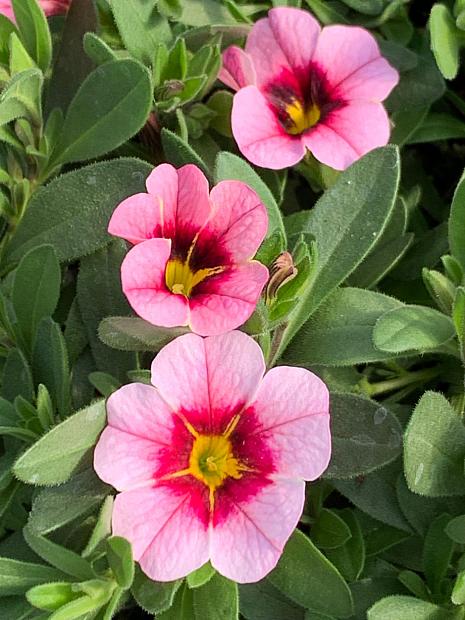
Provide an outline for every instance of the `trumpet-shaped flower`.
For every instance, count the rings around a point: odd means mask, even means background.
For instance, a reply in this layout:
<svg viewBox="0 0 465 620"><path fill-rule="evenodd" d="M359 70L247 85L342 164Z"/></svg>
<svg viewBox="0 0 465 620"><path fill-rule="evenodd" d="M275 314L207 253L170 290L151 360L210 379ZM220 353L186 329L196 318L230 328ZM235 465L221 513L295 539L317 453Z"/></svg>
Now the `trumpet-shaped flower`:
<svg viewBox="0 0 465 620"><path fill-rule="evenodd" d="M163 348L152 363L152 385L134 383L124 386L112 394L107 403L108 423L95 449L94 466L100 478L117 489L112 520L113 534L126 537L132 544L134 556L145 573L154 580L167 581L183 577L210 560L215 569L224 576L241 583L260 580L276 565L285 544L298 522L303 509L305 480L315 480L326 468L331 454L327 387L319 378L307 370L294 367L277 367L266 373L263 355L255 341L240 331L203 339L193 333L181 336Z"/></svg>
<svg viewBox="0 0 465 620"><path fill-rule="evenodd" d="M333 25L322 28L309 12L293 8L280 7L269 10L268 17L256 22L247 39L245 51L233 45L225 51L220 79L238 92L234 96L232 115L232 130L240 150L253 164L269 168L278 169L294 165L304 157L307 149L321 162L339 170L344 169L367 152L388 142L390 131L389 119L381 103L398 82L398 73L381 55L377 42L368 31L360 27Z"/></svg>
<svg viewBox="0 0 465 620"><path fill-rule="evenodd" d="M109 223L108 231L135 244L124 259L121 269L122 286L130 304L138 315L155 325L168 327L187 326L200 335L214 335L234 329L246 321L252 313L269 274L266 267L252 259L267 231L268 219L266 210L256 193L245 184L238 181L223 181L216 185L209 194L207 179L195 165L186 165L177 170L169 164L162 164L155 168L146 181L148 193L140 193L129 197L117 207Z"/></svg>
<svg viewBox="0 0 465 620"><path fill-rule="evenodd" d="M46 16L58 15L66 13L69 7L71 0L39 0L39 4L42 8ZM0 13L7 17L12 21L15 22L15 18L11 0L0 0Z"/></svg>

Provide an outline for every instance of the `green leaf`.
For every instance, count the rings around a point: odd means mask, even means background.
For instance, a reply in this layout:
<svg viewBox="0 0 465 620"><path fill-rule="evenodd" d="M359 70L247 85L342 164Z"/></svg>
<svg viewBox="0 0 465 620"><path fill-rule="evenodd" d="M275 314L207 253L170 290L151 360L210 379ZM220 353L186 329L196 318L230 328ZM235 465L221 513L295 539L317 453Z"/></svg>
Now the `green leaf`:
<svg viewBox="0 0 465 620"><path fill-rule="evenodd" d="M141 129L148 116L152 100L152 90L149 73L139 62L129 59L122 59L108 62L91 72L82 84L69 106L65 119L60 139L53 152L49 166L94 158L113 150L125 142Z"/></svg>
<svg viewBox="0 0 465 620"><path fill-rule="evenodd" d="M402 146L421 124L426 116L432 103L437 100L444 94L445 88L444 81L432 55L428 54L427 56L419 55L417 64L401 74L400 81L387 100L387 105L394 127L391 136L391 142Z"/></svg>
<svg viewBox="0 0 465 620"><path fill-rule="evenodd" d="M22 395L26 400L31 402L34 396L34 389L31 369L24 355L20 349L15 348L10 350L3 368L1 390L1 396L7 400L13 402L17 396Z"/></svg>
<svg viewBox="0 0 465 620"><path fill-rule="evenodd" d="M463 605L465 602L465 571L461 571L457 576L451 596L452 602L456 605Z"/></svg>
<svg viewBox="0 0 465 620"><path fill-rule="evenodd" d="M305 608L340 618L345 618L351 616L353 612L353 603L350 591L345 581L337 570L318 550L308 538L297 529L287 543L282 556L277 566L269 575L269 581L292 600Z"/></svg>
<svg viewBox="0 0 465 620"><path fill-rule="evenodd" d="M460 40L458 30L454 20L448 9L445 5L437 3L433 6L430 15L429 24L431 39L431 48L433 52L439 68L443 76L447 79L453 79L457 74L459 66L459 60Z"/></svg>
<svg viewBox="0 0 465 620"><path fill-rule="evenodd" d="M41 486L57 485L67 481L88 450L93 447L106 422L106 413L103 401L99 401L76 413L54 428L41 438L23 454L19 457L14 466L14 472L17 477L24 482Z"/></svg>
<svg viewBox="0 0 465 620"><path fill-rule="evenodd" d="M418 598L425 600L430 600L430 593L424 581L418 574L413 571L409 570L404 570L400 572L398 577L400 582Z"/></svg>
<svg viewBox="0 0 465 620"><path fill-rule="evenodd" d="M188 330L184 328L163 328L155 326L137 317L112 317L104 318L99 324L98 331L99 338L107 345L112 348L124 351L158 351L172 340L178 336L188 333Z"/></svg>
<svg viewBox="0 0 465 620"><path fill-rule="evenodd" d="M446 575L451 561L454 548L454 543L446 533L445 529L451 518L449 515L443 514L435 519L431 524L425 538L423 550L423 556L424 570L427 582L430 588L433 593L434 599L441 596L442 588L442 582Z"/></svg>
<svg viewBox="0 0 465 620"><path fill-rule="evenodd" d="M329 549L325 552L328 558L338 569L345 578L350 581L356 581L360 576L363 570L365 562L365 545L360 525L352 509L346 508L339 512L341 518L345 521L350 533L350 537L345 544L334 549Z"/></svg>
<svg viewBox="0 0 465 620"><path fill-rule="evenodd" d="M187 578L188 587L192 589L200 587L206 584L215 574L215 570L209 562L207 562L201 567L188 575Z"/></svg>
<svg viewBox="0 0 465 620"><path fill-rule="evenodd" d="M53 247L49 245L43 245L29 251L22 259L15 273L12 294L12 301L19 328L26 343L31 348L39 324L42 318L52 316L58 302L60 292L61 274L60 267Z"/></svg>
<svg viewBox="0 0 465 620"><path fill-rule="evenodd" d="M214 0L189 0L189 2L183 2L183 8L182 13L179 19L180 22L189 26L202 26L210 24L235 24L236 22L227 8Z"/></svg>
<svg viewBox="0 0 465 620"><path fill-rule="evenodd" d="M14 76L6 86L0 96L0 126L20 117L24 117L28 119L36 125L42 124L41 109L41 97L43 82L43 76L39 69L28 69Z"/></svg>
<svg viewBox="0 0 465 620"><path fill-rule="evenodd" d="M106 497L102 505L96 522L91 535L86 546L82 552L82 557L88 557L92 555L106 538L111 534L111 521L114 503L114 497L110 495Z"/></svg>
<svg viewBox="0 0 465 620"><path fill-rule="evenodd" d="M44 317L39 324L33 350L33 372L37 383L41 383L46 386L52 400L62 417L68 415L70 407L70 373L66 345L60 326L49 317Z"/></svg>
<svg viewBox="0 0 465 620"><path fill-rule="evenodd" d="M127 378L127 372L136 367L136 357L134 353L110 350L97 335L98 326L102 319L112 313L130 314L131 310L122 292L120 270L122 261L127 252L126 244L120 240L116 240L109 245L88 256L81 258L77 284L77 296L80 313L87 332L87 336L98 370L110 373L118 379L122 381Z"/></svg>
<svg viewBox="0 0 465 620"><path fill-rule="evenodd" d="M460 513L463 508L463 501L461 497L436 498L427 497L411 492L408 488L403 472L397 479L396 488L398 502L404 515L409 523L423 539L432 521L438 516L446 512L456 514Z"/></svg>
<svg viewBox="0 0 465 620"><path fill-rule="evenodd" d="M95 64L99 65L117 58L115 51L110 47L107 44L103 39L91 32L87 32L84 36L83 41L84 49L87 55L92 59Z"/></svg>
<svg viewBox="0 0 465 620"><path fill-rule="evenodd" d="M410 305L388 311L378 319L373 331L373 342L376 348L385 352L397 354L415 351L421 352L437 348L449 341L455 334L454 324L449 317L434 309L424 306Z"/></svg>
<svg viewBox="0 0 465 620"><path fill-rule="evenodd" d="M24 538L33 551L44 560L62 572L75 578L80 581L84 581L96 577L89 562L73 551L57 544L38 534L36 534L28 527L24 527L23 532Z"/></svg>
<svg viewBox="0 0 465 620"><path fill-rule="evenodd" d="M190 145L173 132L165 128L162 128L161 135L162 144L165 154L167 160L175 166L178 167L188 164L194 164L202 170L207 177L209 176L208 168L204 161L200 158Z"/></svg>
<svg viewBox="0 0 465 620"><path fill-rule="evenodd" d="M460 544L465 544L465 515L461 515L448 521L446 525L444 530L448 537L453 541Z"/></svg>
<svg viewBox="0 0 465 620"><path fill-rule="evenodd" d="M31 587L35 585L52 581L62 581L64 577L62 572L48 566L15 560L8 558L0 557L0 596L6 596L25 593Z"/></svg>
<svg viewBox="0 0 465 620"><path fill-rule="evenodd" d="M430 113L418 128L408 140L408 144L416 144L441 140L458 139L465 139L465 123L461 120L454 117L448 114L436 113Z"/></svg>
<svg viewBox="0 0 465 620"><path fill-rule="evenodd" d="M461 266L465 271L465 171L461 177L457 185L452 202L449 221L449 243L452 256L459 261Z"/></svg>
<svg viewBox="0 0 465 620"><path fill-rule="evenodd" d="M465 480L463 472L463 466L465 454L465 429L461 420L444 396L438 393L428 391L423 395L415 409L409 423L404 436L404 464L406 480L411 491L432 497L437 497L449 495L465 495Z"/></svg>
<svg viewBox="0 0 465 620"><path fill-rule="evenodd" d="M192 620L195 616L193 605L193 591L189 589L184 582L176 593L172 606L163 612L157 615L157 620Z"/></svg>
<svg viewBox="0 0 465 620"><path fill-rule="evenodd" d="M58 609L72 600L74 600L80 596L80 594L73 591L72 583L60 582L55 582L35 586L26 592L26 597L30 604L40 609L51 611Z"/></svg>
<svg viewBox="0 0 465 620"><path fill-rule="evenodd" d="M334 511L329 509L323 508L318 515L317 519L310 529L310 537L316 546L323 549L330 549L339 547L343 545L351 538L351 531L342 518Z"/></svg>
<svg viewBox="0 0 465 620"><path fill-rule="evenodd" d="M256 583L239 585L239 597L241 614L248 620L270 620L275 618L285 620L304 620L304 610L286 597L266 579Z"/></svg>
<svg viewBox="0 0 465 620"><path fill-rule="evenodd" d="M267 237L271 236L278 230L286 238L284 226L280 210L272 193L268 187L261 178L247 162L232 153L226 152L220 152L217 157L215 164L215 183L230 179L242 181L251 187L260 197L267 209L269 221Z"/></svg>
<svg viewBox="0 0 465 620"><path fill-rule="evenodd" d="M41 69L45 73L49 67L52 55L52 44L50 32L45 15L39 3L35 0L12 0L12 6L14 10L16 20L22 40L29 54Z"/></svg>
<svg viewBox="0 0 465 620"><path fill-rule="evenodd" d="M150 613L157 614L162 612L171 607L176 593L182 582L179 580L171 582L155 582L151 580L136 566L136 572L134 582L130 591L138 604L146 611Z"/></svg>
<svg viewBox="0 0 465 620"><path fill-rule="evenodd" d="M330 464L324 475L330 478L351 478L371 472L394 460L401 452L402 430L395 416L384 406L368 399L354 394L332 393L330 401L332 432L332 454Z"/></svg>
<svg viewBox="0 0 465 620"><path fill-rule="evenodd" d="M314 235L318 249L318 262L316 274L312 285L306 294L301 297L300 302L291 316L276 358L283 351L305 322L324 300L363 260L382 234L394 208L399 178L399 154L395 147L390 146L373 150L356 162L340 175L334 185L324 193L310 213L303 231Z"/></svg>
<svg viewBox="0 0 465 620"><path fill-rule="evenodd" d="M83 37L91 35L98 30L99 26L98 14L93 0L74 0L69 7L61 36L59 48L56 54L51 78L47 88L46 105L46 113L58 108L65 112L80 86L94 67L94 63L84 51Z"/></svg>
<svg viewBox="0 0 465 620"><path fill-rule="evenodd" d="M107 485L100 481L92 469L88 469L75 475L63 484L56 487L45 488L35 496L29 518L28 525L36 532L45 535L58 529L78 518L83 518L103 501L109 490Z"/></svg>
<svg viewBox="0 0 465 620"><path fill-rule="evenodd" d="M17 36L19 34L13 22L4 15L0 13L0 62L5 65L9 65L8 64L10 56L10 49L9 44L11 35L13 32Z"/></svg>
<svg viewBox="0 0 465 620"><path fill-rule="evenodd" d="M238 588L237 584L225 578L217 573L203 586L193 590L193 604L195 615L195 620L238 620Z"/></svg>
<svg viewBox="0 0 465 620"><path fill-rule="evenodd" d="M397 461L360 478L348 480L331 480L335 488L358 508L373 518L398 529L411 533L411 527L402 512L398 502L395 482L398 476L399 464Z"/></svg>
<svg viewBox="0 0 465 620"><path fill-rule="evenodd" d="M207 102L207 106L217 114L210 122L210 126L221 135L232 139L231 114L233 95L228 91L219 90L214 92Z"/></svg>
<svg viewBox="0 0 465 620"><path fill-rule="evenodd" d="M407 234L399 236L395 239L390 240L385 243L378 246L357 269L350 278L350 283L362 287L372 288L388 274L402 258L412 244L414 236L411 232Z"/></svg>
<svg viewBox="0 0 465 620"><path fill-rule="evenodd" d="M63 175L55 179L35 193L9 247L9 259L13 261L19 259L31 248L44 244L52 244L60 261L70 261L95 251L109 243L111 238L107 231L108 222L116 206L124 199L131 195L145 190L145 180L152 168L146 163L136 159L123 158L110 161L93 164Z"/></svg>
<svg viewBox="0 0 465 620"><path fill-rule="evenodd" d="M370 620L454 620L456 616L449 610L442 609L434 604L408 596L397 595L384 598L379 601L369 609L367 617Z"/></svg>
<svg viewBox="0 0 465 620"><path fill-rule="evenodd" d="M107 556L109 564L119 586L125 590L129 589L133 582L135 569L131 546L130 542L124 538L117 536L113 536L107 540Z"/></svg>
<svg viewBox="0 0 465 620"><path fill-rule="evenodd" d="M10 74L12 75L28 69L37 67L35 63L28 53L17 35L13 32L10 36L10 55L9 62Z"/></svg>
<svg viewBox="0 0 465 620"><path fill-rule="evenodd" d="M126 48L134 58L149 66L153 64L157 45L161 43L168 43L171 38L171 32L167 19L156 10L157 0L111 0L110 5L120 34Z"/></svg>
<svg viewBox="0 0 465 620"><path fill-rule="evenodd" d="M316 365L333 366L349 366L356 364L391 359L394 355L376 349L373 344L372 335L376 322L386 311L402 307L402 303L391 297L379 293L357 288L344 287L335 290L304 325L285 352L284 360L288 363L306 366Z"/></svg>

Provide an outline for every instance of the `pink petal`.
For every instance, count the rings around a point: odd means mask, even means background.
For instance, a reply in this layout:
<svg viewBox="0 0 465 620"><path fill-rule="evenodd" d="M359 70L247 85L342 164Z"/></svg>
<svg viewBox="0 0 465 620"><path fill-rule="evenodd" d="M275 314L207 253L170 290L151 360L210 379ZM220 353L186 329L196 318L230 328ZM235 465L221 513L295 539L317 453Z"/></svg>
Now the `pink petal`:
<svg viewBox="0 0 465 620"><path fill-rule="evenodd" d="M236 331L219 336L204 339L194 334L189 334L179 337L164 347L158 354L152 364L152 382L175 411L185 411L193 413L203 425L218 432L222 431L224 422L241 409L254 395L265 369L263 355L259 346L253 339L241 332Z"/></svg>
<svg viewBox="0 0 465 620"><path fill-rule="evenodd" d="M69 7L71 0L40 0L39 3L42 7L46 15L49 16L57 15L66 13Z"/></svg>
<svg viewBox="0 0 465 620"><path fill-rule="evenodd" d="M201 249L203 245L208 246L221 246L221 252L230 256L233 262L239 262L247 260L254 256L266 234L268 226L268 217L266 209L259 197L249 186L239 181L232 180L221 182L212 189L210 196L213 209L212 216L200 234L196 245Z"/></svg>
<svg viewBox="0 0 465 620"><path fill-rule="evenodd" d="M171 252L171 241L167 239L150 239L135 246L130 250L123 261L121 268L122 288L131 306L139 316L155 325L169 327L188 325L189 315L189 310L186 298L181 295L172 294L167 288L165 282L165 272L166 264Z"/></svg>
<svg viewBox="0 0 465 620"><path fill-rule="evenodd" d="M9 19L14 23L16 23L16 22L13 10L11 4L11 0L0 0L0 13Z"/></svg>
<svg viewBox="0 0 465 620"><path fill-rule="evenodd" d="M140 193L129 197L120 203L116 208L110 220L108 227L108 232L113 235L123 238L134 244L155 237L162 237L161 217L159 200L155 196L145 193Z"/></svg>
<svg viewBox="0 0 465 620"><path fill-rule="evenodd" d="M360 68L343 80L335 90L335 96L345 101L350 101L358 99L364 99L368 101L375 101L380 102L386 99L399 80L399 74L384 58L379 57Z"/></svg>
<svg viewBox="0 0 465 620"><path fill-rule="evenodd" d="M248 86L236 93L233 100L232 116L231 118L233 135L242 154L250 161L256 165L272 169L281 169L294 165L304 157L305 147L300 137L288 135L284 130L263 94L254 86Z"/></svg>
<svg viewBox="0 0 465 620"><path fill-rule="evenodd" d="M163 164L156 167L148 178L146 183L149 193L161 199L162 205L163 236L172 238L176 234L188 234L192 240L197 231L204 225L210 214L209 189L207 179L199 168L191 164L186 165L176 170L171 164Z"/></svg>
<svg viewBox="0 0 465 620"><path fill-rule="evenodd" d="M305 485L303 481L291 480L279 480L265 487L249 501L236 504L234 510L228 514L227 518L212 529L210 559L215 569L224 576L239 583L255 582L261 579L274 568L279 559L285 544L298 522L303 509Z"/></svg>
<svg viewBox="0 0 465 620"><path fill-rule="evenodd" d="M108 426L101 435L94 452L94 468L100 479L114 487L119 491L124 491L133 489L153 483L157 466L157 457L161 447L150 440L129 434Z"/></svg>
<svg viewBox="0 0 465 620"><path fill-rule="evenodd" d="M371 101L383 101L398 81L398 73L382 58L376 39L366 30L360 27L335 25L323 28L315 52L313 60L324 72L331 88L344 99L366 98Z"/></svg>
<svg viewBox="0 0 465 620"><path fill-rule="evenodd" d="M153 481L154 476L162 450L170 444L173 427L172 412L161 398L154 387L142 384L135 383L125 385L110 396L107 403L108 423L99 440L94 453L94 466L99 477L119 490L127 490Z"/></svg>
<svg viewBox="0 0 465 620"><path fill-rule="evenodd" d="M245 50L251 57L257 76L257 84L262 85L278 75L283 68L291 70L306 68L312 59L320 31L320 27L318 23L309 12L293 8L280 7L269 10L269 17L257 21L247 39Z"/></svg>
<svg viewBox="0 0 465 620"><path fill-rule="evenodd" d="M108 398L106 406L108 415L108 423L111 427L130 434L162 444L169 444L172 430L172 411L153 386L140 383L131 383L121 387Z"/></svg>
<svg viewBox="0 0 465 620"><path fill-rule="evenodd" d="M152 579L158 581L169 581L184 577L204 564L209 558L208 530L206 524L201 521L192 509L191 500L188 494L176 494L168 487L160 485L154 487L125 492L116 497L114 507L112 521L113 534L125 537L131 542L135 560L140 562L142 570Z"/></svg>
<svg viewBox="0 0 465 620"><path fill-rule="evenodd" d="M327 387L316 375L302 368L281 366L271 369L265 376L261 383L255 399L250 407L262 427L254 432L263 437L273 453L273 462L278 475L314 480L324 472L328 465L331 453L331 439L329 423L329 395Z"/></svg>
<svg viewBox="0 0 465 620"><path fill-rule="evenodd" d="M232 266L224 272L208 279L196 287L195 294L190 300L190 327L196 333L204 336L221 334L236 328L243 324L252 314L259 299L262 290L268 279L268 269L256 260L244 264Z"/></svg>
<svg viewBox="0 0 465 620"><path fill-rule="evenodd" d="M387 144L390 134L389 118L382 104L370 102L355 101L334 111L321 123L316 126L314 130L303 136L303 140L306 146L320 162L328 165L337 170L343 170L366 153L377 147Z"/></svg>
<svg viewBox="0 0 465 620"><path fill-rule="evenodd" d="M241 88L251 84L255 84L256 78L252 62L249 56L240 48L236 46L230 46L223 52L222 59L222 67L217 78L234 90L238 90Z"/></svg>

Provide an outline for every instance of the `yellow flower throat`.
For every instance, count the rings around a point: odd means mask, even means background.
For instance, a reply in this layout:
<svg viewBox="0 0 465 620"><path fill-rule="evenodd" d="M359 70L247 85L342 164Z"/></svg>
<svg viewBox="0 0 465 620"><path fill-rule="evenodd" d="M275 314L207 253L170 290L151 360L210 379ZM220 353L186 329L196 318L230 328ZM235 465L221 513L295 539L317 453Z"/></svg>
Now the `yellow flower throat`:
<svg viewBox="0 0 465 620"><path fill-rule="evenodd" d="M183 420L186 427L195 438L191 451L188 468L168 475L164 479L170 479L190 475L204 483L209 489L210 512L214 509L214 492L221 486L228 477L240 479L245 471L253 471L241 462L234 455L230 437L239 422L239 416L235 416L222 435L204 434L199 434L187 420Z"/></svg>
<svg viewBox="0 0 465 620"><path fill-rule="evenodd" d="M312 104L306 107L299 99L294 99L292 102L286 105L285 110L289 120L285 130L292 135L298 135L317 124L321 116L320 108L316 104Z"/></svg>
<svg viewBox="0 0 465 620"><path fill-rule="evenodd" d="M165 271L165 282L168 289L174 294L184 295L189 298L194 287L202 282L207 278L211 276L222 272L224 268L219 267L200 269L194 272L191 268L188 261L184 262L179 259L170 259L167 263Z"/></svg>

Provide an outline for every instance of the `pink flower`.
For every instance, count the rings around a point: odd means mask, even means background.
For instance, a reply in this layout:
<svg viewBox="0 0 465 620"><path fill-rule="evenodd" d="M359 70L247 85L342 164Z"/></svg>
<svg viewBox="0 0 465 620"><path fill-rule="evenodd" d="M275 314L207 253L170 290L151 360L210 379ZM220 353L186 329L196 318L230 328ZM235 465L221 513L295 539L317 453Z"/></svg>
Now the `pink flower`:
<svg viewBox="0 0 465 620"><path fill-rule="evenodd" d="M132 544L134 556L145 573L154 580L168 581L183 577L210 560L215 569L224 576L241 583L260 580L275 566L290 535L298 523L304 504L305 480L315 480L327 468L331 450L327 388L319 378L305 369L294 367L277 367L266 373L262 352L254 340L241 331L203 339L193 333L181 336L163 348L152 363L152 386L135 383L124 386L111 395L107 403L108 423L95 449L94 466L99 477L117 489L112 520L113 534L126 537Z"/></svg>
<svg viewBox="0 0 465 620"><path fill-rule="evenodd" d="M226 332L243 324L252 314L268 275L266 267L252 259L267 231L268 219L266 210L256 193L245 184L238 181L223 181L216 185L209 194L207 179L195 165L186 165L177 170L169 164L162 164L155 168L146 180L147 192L130 196L117 207L110 221L108 229L110 233L128 240L135 245L126 256L121 267L122 287L132 307L138 315L155 325L169 327L189 325L193 331L201 335L213 335Z"/></svg>
<svg viewBox="0 0 465 620"><path fill-rule="evenodd" d="M337 25L321 28L312 15L304 10L282 7L269 10L268 17L258 21L253 27L248 37L245 50L232 46L225 51L220 79L238 92L234 97L232 113L232 127L234 136L243 155L256 165L276 169L292 166L303 158L307 148L321 162L339 170L344 169L367 152L388 142L390 131L389 119L381 102L387 97L398 81L398 74L380 54L379 48L373 36L363 28Z"/></svg>
<svg viewBox="0 0 465 620"><path fill-rule="evenodd" d="M66 13L69 7L71 0L39 0L40 5L47 16L57 15ZM15 22L14 14L11 0L0 0L0 14L4 15L12 21Z"/></svg>

